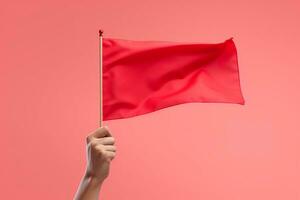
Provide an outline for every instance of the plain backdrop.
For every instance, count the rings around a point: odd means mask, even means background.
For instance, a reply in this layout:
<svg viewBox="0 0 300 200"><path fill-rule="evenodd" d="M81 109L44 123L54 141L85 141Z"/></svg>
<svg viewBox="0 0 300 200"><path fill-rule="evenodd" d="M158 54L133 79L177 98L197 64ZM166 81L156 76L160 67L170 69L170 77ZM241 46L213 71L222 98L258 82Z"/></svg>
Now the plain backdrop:
<svg viewBox="0 0 300 200"><path fill-rule="evenodd" d="M225 1L211 0L159 0L143 1L139 0L119 1L77 1L56 0L48 1L2 1L0 5L0 116L1 129L0 150L0 199L61 200L72 199L85 168L85 136L98 127L99 113L98 50L98 28L104 29L104 36L136 40L158 40L207 43L217 43L233 36L238 52L242 89L246 102L245 106L229 104L203 103L192 103L176 106L133 118L105 122L115 136L118 153L112 164L110 177L104 184L100 199L107 200L259 200L300 200L300 129L299 125L300 49L300 2L295 0L254 0L250 1L230 0Z"/></svg>

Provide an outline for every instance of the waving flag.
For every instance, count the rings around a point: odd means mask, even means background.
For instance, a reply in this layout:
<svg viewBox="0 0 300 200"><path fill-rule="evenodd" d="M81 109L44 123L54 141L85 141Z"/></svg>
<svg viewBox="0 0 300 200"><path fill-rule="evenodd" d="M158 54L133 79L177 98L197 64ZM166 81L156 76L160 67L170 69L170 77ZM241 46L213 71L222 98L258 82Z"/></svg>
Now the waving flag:
<svg viewBox="0 0 300 200"><path fill-rule="evenodd" d="M188 43L172 42L140 41L134 41L119 39L103 38L103 120L126 118L149 113L164 108L185 103L198 102L229 103L244 104L244 99L241 91L238 64L236 48L232 37L221 43L211 44Z"/></svg>

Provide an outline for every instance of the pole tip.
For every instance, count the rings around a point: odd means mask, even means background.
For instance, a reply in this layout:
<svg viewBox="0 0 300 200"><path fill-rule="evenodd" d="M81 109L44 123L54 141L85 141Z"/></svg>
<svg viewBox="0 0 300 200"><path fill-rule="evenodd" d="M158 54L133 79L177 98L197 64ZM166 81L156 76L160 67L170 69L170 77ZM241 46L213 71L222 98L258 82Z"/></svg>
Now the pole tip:
<svg viewBox="0 0 300 200"><path fill-rule="evenodd" d="M102 37L103 35L103 30L100 29L99 32L99 37Z"/></svg>

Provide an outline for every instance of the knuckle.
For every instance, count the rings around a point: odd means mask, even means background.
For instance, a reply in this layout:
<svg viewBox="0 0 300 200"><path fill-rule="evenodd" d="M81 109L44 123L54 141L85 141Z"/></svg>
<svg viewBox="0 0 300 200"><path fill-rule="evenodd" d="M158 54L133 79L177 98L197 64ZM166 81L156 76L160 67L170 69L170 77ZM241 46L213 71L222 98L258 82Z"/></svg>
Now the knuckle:
<svg viewBox="0 0 300 200"><path fill-rule="evenodd" d="M92 148L96 148L98 144L97 141L94 140L90 142L90 144Z"/></svg>
<svg viewBox="0 0 300 200"><path fill-rule="evenodd" d="M97 154L101 156L105 154L104 150L102 148L98 148L97 150Z"/></svg>
<svg viewBox="0 0 300 200"><path fill-rule="evenodd" d="M108 128L108 126L104 126L102 127L105 132L109 133L110 132Z"/></svg>
<svg viewBox="0 0 300 200"><path fill-rule="evenodd" d="M97 146L97 150L102 151L104 151L104 146L102 144L98 144Z"/></svg>
<svg viewBox="0 0 300 200"><path fill-rule="evenodd" d="M112 152L111 159L114 159L116 155L117 154L113 153Z"/></svg>
<svg viewBox="0 0 300 200"><path fill-rule="evenodd" d="M114 152L110 152L108 156L110 158L111 158L115 157L115 153Z"/></svg>
<svg viewBox="0 0 300 200"><path fill-rule="evenodd" d="M103 134L104 135L110 135L110 132L107 126L104 126L100 128L100 130Z"/></svg>
<svg viewBox="0 0 300 200"><path fill-rule="evenodd" d="M112 146L112 150L116 152L117 149L116 146Z"/></svg>

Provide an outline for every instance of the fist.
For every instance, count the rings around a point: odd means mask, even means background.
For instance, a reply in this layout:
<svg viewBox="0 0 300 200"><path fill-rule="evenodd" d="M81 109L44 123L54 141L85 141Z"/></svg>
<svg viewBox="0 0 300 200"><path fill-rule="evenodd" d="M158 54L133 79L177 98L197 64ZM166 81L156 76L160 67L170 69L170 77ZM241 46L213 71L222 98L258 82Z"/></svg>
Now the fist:
<svg viewBox="0 0 300 200"><path fill-rule="evenodd" d="M110 164L111 162L114 158L116 153L115 140L108 129L109 128L105 126L99 128L94 131L86 138L87 146L87 166L86 170L87 176L91 177L100 181L102 181L106 178L108 177L109 173Z"/></svg>

